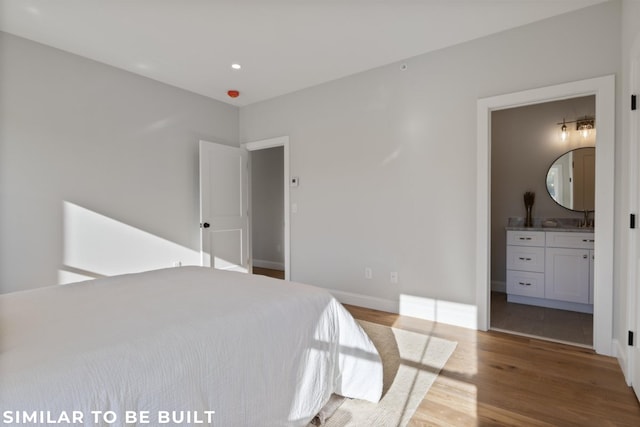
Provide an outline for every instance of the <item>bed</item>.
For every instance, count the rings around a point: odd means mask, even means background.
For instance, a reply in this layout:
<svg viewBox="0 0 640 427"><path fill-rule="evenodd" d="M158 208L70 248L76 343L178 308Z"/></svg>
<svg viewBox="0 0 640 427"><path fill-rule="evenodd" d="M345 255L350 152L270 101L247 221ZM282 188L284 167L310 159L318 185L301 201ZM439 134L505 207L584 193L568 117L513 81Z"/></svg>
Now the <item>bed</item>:
<svg viewBox="0 0 640 427"><path fill-rule="evenodd" d="M77 425L131 425L306 426L333 394L377 402L382 389L382 365L378 353L366 334L343 307L327 292L316 287L263 277L199 267L183 267L113 277L0 295L0 424L48 425L57 423Z"/></svg>

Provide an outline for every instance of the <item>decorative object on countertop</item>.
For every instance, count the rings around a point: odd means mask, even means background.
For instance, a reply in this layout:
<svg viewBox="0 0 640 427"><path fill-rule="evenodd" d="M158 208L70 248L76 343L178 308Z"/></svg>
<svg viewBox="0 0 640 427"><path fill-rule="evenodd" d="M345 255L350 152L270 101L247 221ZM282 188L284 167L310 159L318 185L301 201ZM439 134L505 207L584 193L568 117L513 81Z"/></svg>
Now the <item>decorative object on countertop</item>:
<svg viewBox="0 0 640 427"><path fill-rule="evenodd" d="M524 193L524 202L526 210L526 216L524 226L526 227L530 227L533 225L532 218L532 207L534 203L535 199L535 193L533 192L528 191Z"/></svg>

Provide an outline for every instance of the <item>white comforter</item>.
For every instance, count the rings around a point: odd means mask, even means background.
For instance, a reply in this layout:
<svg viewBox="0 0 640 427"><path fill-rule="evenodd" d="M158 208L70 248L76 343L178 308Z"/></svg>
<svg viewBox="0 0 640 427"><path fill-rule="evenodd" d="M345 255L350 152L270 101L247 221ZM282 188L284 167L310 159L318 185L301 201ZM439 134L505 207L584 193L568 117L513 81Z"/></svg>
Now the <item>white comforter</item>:
<svg viewBox="0 0 640 427"><path fill-rule="evenodd" d="M378 353L366 334L340 304L328 292L314 287L261 277L197 267L183 267L0 295L0 424L40 425L69 419L71 425L113 425L303 426L307 424L333 393L373 401L379 400L382 387L382 365Z"/></svg>

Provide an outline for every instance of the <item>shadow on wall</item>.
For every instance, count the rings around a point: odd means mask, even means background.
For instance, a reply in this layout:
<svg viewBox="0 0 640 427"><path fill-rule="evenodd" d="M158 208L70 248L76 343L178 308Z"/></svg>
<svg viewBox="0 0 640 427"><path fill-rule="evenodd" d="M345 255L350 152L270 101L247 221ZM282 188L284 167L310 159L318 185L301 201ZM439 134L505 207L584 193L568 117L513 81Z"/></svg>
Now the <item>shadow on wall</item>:
<svg viewBox="0 0 640 427"><path fill-rule="evenodd" d="M58 273L58 283L62 284L108 276L186 265L200 265L200 252L193 250L90 210L68 201L63 201L63 222L64 226L63 243L64 249L62 266Z"/></svg>

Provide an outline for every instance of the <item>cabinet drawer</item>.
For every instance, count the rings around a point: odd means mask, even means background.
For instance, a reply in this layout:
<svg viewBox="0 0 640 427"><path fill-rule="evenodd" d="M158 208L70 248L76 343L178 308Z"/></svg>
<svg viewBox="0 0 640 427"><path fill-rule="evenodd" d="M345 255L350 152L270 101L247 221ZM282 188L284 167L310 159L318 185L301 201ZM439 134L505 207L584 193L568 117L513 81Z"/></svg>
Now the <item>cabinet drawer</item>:
<svg viewBox="0 0 640 427"><path fill-rule="evenodd" d="M507 269L512 270L519 270L544 273L545 263L545 249L542 247L537 247L517 246L509 245L507 248Z"/></svg>
<svg viewBox="0 0 640 427"><path fill-rule="evenodd" d="M545 285L544 280L544 273L537 273L511 270L507 270L507 293L509 294L540 298L544 298Z"/></svg>
<svg viewBox="0 0 640 427"><path fill-rule="evenodd" d="M565 248L588 249L593 249L594 245L594 233L570 232L546 232L546 246L549 247Z"/></svg>
<svg viewBox="0 0 640 427"><path fill-rule="evenodd" d="M535 231L530 231L508 230L507 233L507 245L515 245L528 246L545 247L545 232Z"/></svg>

